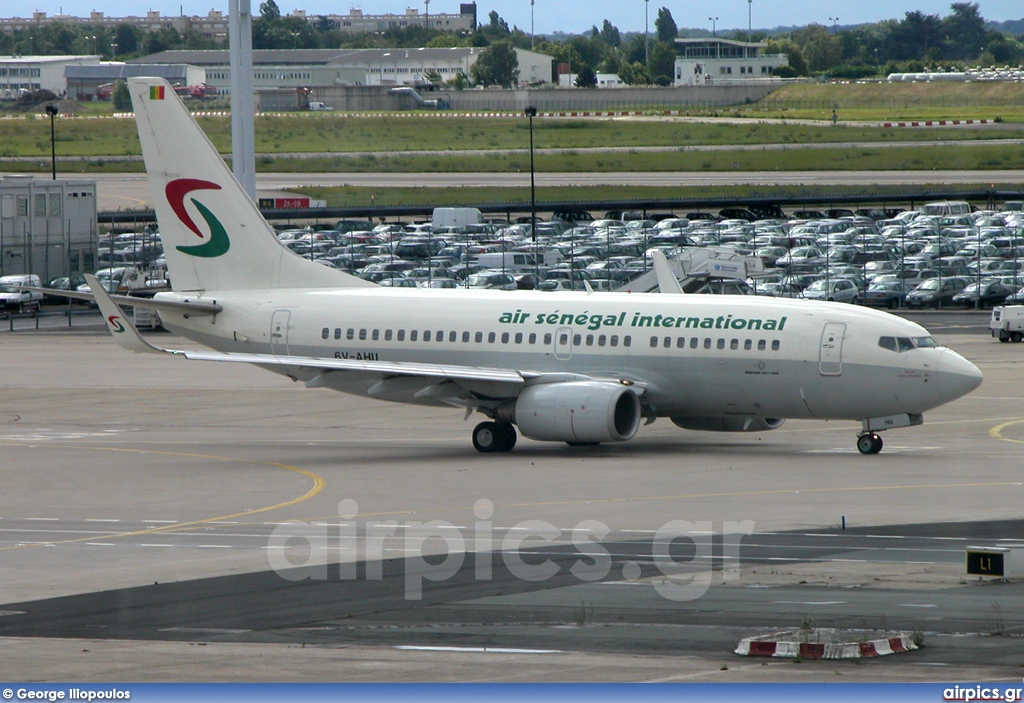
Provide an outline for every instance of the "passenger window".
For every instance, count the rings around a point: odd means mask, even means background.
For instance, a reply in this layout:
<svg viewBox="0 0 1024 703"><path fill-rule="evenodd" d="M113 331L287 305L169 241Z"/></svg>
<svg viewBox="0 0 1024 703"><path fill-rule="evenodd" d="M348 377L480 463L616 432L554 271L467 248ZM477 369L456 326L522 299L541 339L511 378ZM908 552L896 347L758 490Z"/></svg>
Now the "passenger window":
<svg viewBox="0 0 1024 703"><path fill-rule="evenodd" d="M652 336L650 339L650 346L655 349L658 345L658 338Z"/></svg>
<svg viewBox="0 0 1024 703"><path fill-rule="evenodd" d="M679 337L676 344L678 348L685 348L685 342L686 342L685 338L681 337Z"/></svg>
<svg viewBox="0 0 1024 703"><path fill-rule="evenodd" d="M528 338L528 342L531 346L532 345L536 343L537 336L536 333L531 333Z"/></svg>
<svg viewBox="0 0 1024 703"><path fill-rule="evenodd" d="M772 343L771 347L772 351L779 351L780 349L780 341L778 340L773 340Z"/></svg>
<svg viewBox="0 0 1024 703"><path fill-rule="evenodd" d="M763 339L759 340L758 339L758 343L757 347L759 351L763 351L766 350L766 341Z"/></svg>
<svg viewBox="0 0 1024 703"><path fill-rule="evenodd" d="M346 337L349 341L354 339L354 329L352 328L348 328L346 333Z"/></svg>
<svg viewBox="0 0 1024 703"><path fill-rule="evenodd" d="M751 350L752 348L752 340L748 339L746 339L744 343L744 349L747 350Z"/></svg>
<svg viewBox="0 0 1024 703"><path fill-rule="evenodd" d="M476 343L482 343L483 341L483 333L479 331L477 333L476 331L474 338Z"/></svg>
<svg viewBox="0 0 1024 703"><path fill-rule="evenodd" d="M464 331L462 335L462 342L467 344L470 340L470 334L468 331Z"/></svg>
<svg viewBox="0 0 1024 703"><path fill-rule="evenodd" d="M340 328L335 328L334 333L334 339L339 340L341 339L342 335L342 329Z"/></svg>
<svg viewBox="0 0 1024 703"><path fill-rule="evenodd" d="M610 346L615 347L617 348L619 339L617 335L612 335L610 338Z"/></svg>
<svg viewBox="0 0 1024 703"><path fill-rule="evenodd" d="M552 334L548 333L546 333L544 337L544 345L551 345L553 338Z"/></svg>
<svg viewBox="0 0 1024 703"><path fill-rule="evenodd" d="M488 335L488 343L492 343L491 344L495 343L496 339L496 333L491 331Z"/></svg>
<svg viewBox="0 0 1024 703"><path fill-rule="evenodd" d="M898 349L900 353L901 352L909 351L914 349L914 345L910 338L897 338Z"/></svg>
<svg viewBox="0 0 1024 703"><path fill-rule="evenodd" d="M705 338L704 341L704 349L711 349L712 345L712 340L709 338Z"/></svg>
<svg viewBox="0 0 1024 703"><path fill-rule="evenodd" d="M409 338L411 342L416 342L418 339L418 332L417 330L413 330L409 332L411 333Z"/></svg>
<svg viewBox="0 0 1024 703"><path fill-rule="evenodd" d="M667 348L671 348L672 342L672 341L671 337L665 337L663 340L663 346Z"/></svg>
<svg viewBox="0 0 1024 703"><path fill-rule="evenodd" d="M724 338L719 338L717 341L717 349L722 350L725 348L725 342Z"/></svg>
<svg viewBox="0 0 1024 703"><path fill-rule="evenodd" d="M432 334L430 330L425 330L423 333L423 342L427 342L431 341L431 334Z"/></svg>
<svg viewBox="0 0 1024 703"><path fill-rule="evenodd" d="M693 349L697 349L699 344L699 339L695 337L696 338L691 338L690 343L690 348Z"/></svg>
<svg viewBox="0 0 1024 703"><path fill-rule="evenodd" d="M514 339L514 343L517 344L521 344L523 340L523 334L521 333L516 333Z"/></svg>
<svg viewBox="0 0 1024 703"><path fill-rule="evenodd" d="M378 341L380 336L380 333L378 329L374 329L372 332L372 340L374 341Z"/></svg>
<svg viewBox="0 0 1024 703"><path fill-rule="evenodd" d="M501 334L501 343L506 344L510 341L509 340L510 336L508 332L506 332Z"/></svg>
<svg viewBox="0 0 1024 703"><path fill-rule="evenodd" d="M597 342L598 346L602 347L606 345L606 335L600 335L598 338Z"/></svg>
<svg viewBox="0 0 1024 703"><path fill-rule="evenodd" d="M573 335L573 345L575 346L579 346L581 345L582 337L580 334L577 334Z"/></svg>
<svg viewBox="0 0 1024 703"><path fill-rule="evenodd" d="M739 340L737 339L732 339L730 343L730 349L733 350L737 350L739 347Z"/></svg>
<svg viewBox="0 0 1024 703"><path fill-rule="evenodd" d="M360 329L359 334L359 339L362 340L366 340L367 336L367 330L365 329Z"/></svg>
<svg viewBox="0 0 1024 703"><path fill-rule="evenodd" d="M435 338L437 342L443 342L444 340L444 332L439 330L436 334Z"/></svg>
<svg viewBox="0 0 1024 703"><path fill-rule="evenodd" d="M386 331L385 329L384 337L385 341L390 341L392 338L392 331L391 329L387 329Z"/></svg>
<svg viewBox="0 0 1024 703"><path fill-rule="evenodd" d="M878 346L885 349L892 351L897 351L897 346L896 341L894 337L884 336L879 339Z"/></svg>
<svg viewBox="0 0 1024 703"><path fill-rule="evenodd" d="M322 339L326 339L325 340L329 338L330 332L329 328L323 328L322 331Z"/></svg>
<svg viewBox="0 0 1024 703"><path fill-rule="evenodd" d="M626 347L631 347L631 335L627 335L623 337L623 346Z"/></svg>
<svg viewBox="0 0 1024 703"><path fill-rule="evenodd" d="M405 337L405 331L404 329L402 330L398 330L397 335L397 340L400 341L404 341Z"/></svg>

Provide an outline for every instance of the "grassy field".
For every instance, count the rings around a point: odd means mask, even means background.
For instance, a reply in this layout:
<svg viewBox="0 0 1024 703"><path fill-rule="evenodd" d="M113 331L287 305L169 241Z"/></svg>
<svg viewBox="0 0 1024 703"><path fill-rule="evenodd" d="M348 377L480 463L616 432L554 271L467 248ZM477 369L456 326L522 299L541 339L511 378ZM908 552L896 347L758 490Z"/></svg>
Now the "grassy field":
<svg viewBox="0 0 1024 703"><path fill-rule="evenodd" d="M875 195L878 203L905 201L905 195L901 190L875 187L860 188L848 186L801 186L763 187L743 186L721 187L693 187L589 186L585 187L537 187L537 200L539 209L545 209L545 203L552 203L623 200L627 201L642 200L646 201L690 199L712 199L777 198L782 201L796 196L819 195ZM420 206L470 206L482 204L507 204L512 208L521 208L530 204L530 191L528 187L407 188L378 189L357 187L319 188L302 188L303 194L326 201L328 207L384 207L397 205ZM914 186L915 191L949 191L949 185ZM1024 184L1000 186L1006 190L1024 190Z"/></svg>

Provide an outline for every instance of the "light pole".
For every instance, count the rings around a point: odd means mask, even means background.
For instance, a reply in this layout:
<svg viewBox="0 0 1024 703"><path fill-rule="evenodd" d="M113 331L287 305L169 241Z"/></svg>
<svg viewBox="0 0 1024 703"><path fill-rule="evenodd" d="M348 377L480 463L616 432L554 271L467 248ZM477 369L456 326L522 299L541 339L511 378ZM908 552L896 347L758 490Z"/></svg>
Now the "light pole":
<svg viewBox="0 0 1024 703"><path fill-rule="evenodd" d="M56 169L55 146L55 117L59 112L58 107L54 104L45 106L46 112L49 114L51 123L51 153L52 175L52 179L56 181Z"/></svg>
<svg viewBox="0 0 1024 703"><path fill-rule="evenodd" d="M531 24L531 50L533 50L535 46L535 40L534 17L534 10L535 0L530 0Z"/></svg>
<svg viewBox="0 0 1024 703"><path fill-rule="evenodd" d="M645 0L645 66L649 69L649 0Z"/></svg>
<svg viewBox="0 0 1024 703"><path fill-rule="evenodd" d="M529 121L530 168L531 216L531 238L533 246L533 253L535 261L535 276L539 283L539 260L536 237L536 210L535 187L534 141L533 132L533 119L537 114L537 110L535 106L527 106L524 111Z"/></svg>
<svg viewBox="0 0 1024 703"><path fill-rule="evenodd" d="M748 41L753 41L752 36L752 19L751 21L752 13L752 0L748 0Z"/></svg>
<svg viewBox="0 0 1024 703"><path fill-rule="evenodd" d="M713 28L713 38L716 38L716 23L719 18L720 17L709 17L708 19L712 22Z"/></svg>
<svg viewBox="0 0 1024 703"><path fill-rule="evenodd" d="M838 34L837 33L837 24L840 18L836 17L829 17L829 19L833 24L834 35Z"/></svg>
<svg viewBox="0 0 1024 703"><path fill-rule="evenodd" d="M430 0L424 0L425 8L425 26L429 31L429 4Z"/></svg>

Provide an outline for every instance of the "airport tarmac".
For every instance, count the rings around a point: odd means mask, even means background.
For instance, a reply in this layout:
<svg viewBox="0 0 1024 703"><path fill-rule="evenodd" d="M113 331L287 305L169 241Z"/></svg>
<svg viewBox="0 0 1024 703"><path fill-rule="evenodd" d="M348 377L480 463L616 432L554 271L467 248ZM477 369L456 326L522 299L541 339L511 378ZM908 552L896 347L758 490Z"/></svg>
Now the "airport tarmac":
<svg viewBox="0 0 1024 703"><path fill-rule="evenodd" d="M1024 660L1024 585L965 577L964 547L1024 541L1022 454L1024 439L1024 345L997 343L979 326L939 313L924 322L940 339L979 365L987 379L973 394L928 414L924 426L887 432L882 454L862 457L855 449L856 423L789 422L775 432L744 434L691 433L659 420L628 443L581 449L521 439L513 454L484 456L474 451L462 413L363 400L324 390L310 390L261 369L127 354L94 328L0 332L0 640L4 649L0 677L10 680L587 681L777 681L1018 680ZM805 626L842 629L855 639L870 629L918 632L926 646L918 651L858 663L743 659L730 653L742 637ZM153 335L161 346L188 345L166 333ZM721 540L730 529L751 535Z"/></svg>

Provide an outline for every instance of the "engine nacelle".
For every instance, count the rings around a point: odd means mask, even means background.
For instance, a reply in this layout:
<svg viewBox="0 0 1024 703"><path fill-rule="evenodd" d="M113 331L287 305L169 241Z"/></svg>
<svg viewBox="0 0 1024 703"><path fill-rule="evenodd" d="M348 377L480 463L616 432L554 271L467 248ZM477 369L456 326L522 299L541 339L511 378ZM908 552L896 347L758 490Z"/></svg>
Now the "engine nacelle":
<svg viewBox="0 0 1024 703"><path fill-rule="evenodd" d="M595 381L583 381L534 385L525 388L515 401L511 419L523 435L534 440L591 443L629 440L634 436L641 422L641 407L637 394L627 386Z"/></svg>
<svg viewBox="0 0 1024 703"><path fill-rule="evenodd" d="M673 423L679 427L690 430L724 432L755 432L773 430L778 428L784 423L784 419L774 418L762 418L756 417L752 418L731 416L721 417L685 417L671 418Z"/></svg>

